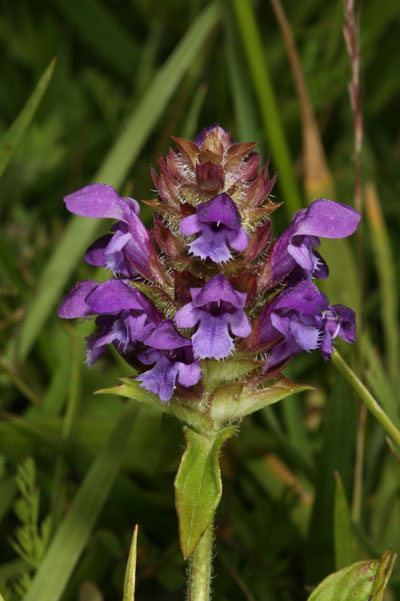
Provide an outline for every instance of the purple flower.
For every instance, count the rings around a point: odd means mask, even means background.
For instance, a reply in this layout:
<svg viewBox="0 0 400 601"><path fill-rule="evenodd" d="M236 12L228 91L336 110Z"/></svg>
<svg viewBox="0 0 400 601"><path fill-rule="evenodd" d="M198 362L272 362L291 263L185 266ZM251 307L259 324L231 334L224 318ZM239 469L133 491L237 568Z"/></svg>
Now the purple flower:
<svg viewBox="0 0 400 601"><path fill-rule="evenodd" d="M320 199L313 202L308 209L303 209L295 213L292 223L280 237L274 246L271 257L271 263L274 282L279 281L290 273L297 264L299 268L298 279L303 278L307 279L316 278L326 278L328 274L328 268L322 257L311 247L320 245L319 237L330 238L342 238L351 235L357 228L360 218L360 214L349 206L329 200Z"/></svg>
<svg viewBox="0 0 400 601"><path fill-rule="evenodd" d="M190 235L200 233L199 237L189 245L190 253L203 259L208 258L217 263L230 260L232 256L227 245L238 251L244 251L248 245L248 237L244 229L241 225L241 216L236 206L228 194L224 193L196 206L196 214L183 218L180 224L180 229L183 234Z"/></svg>
<svg viewBox="0 0 400 601"><path fill-rule="evenodd" d="M112 226L113 234L103 236L90 246L85 256L85 260L91 265L109 267L114 274L120 273L130 278L138 276L138 271L144 275L148 275L148 265L150 254L149 234L138 216L140 208L136 200L129 198L120 198L116 191L110 186L102 184L92 184L66 196L64 200L69 211L80 216L95 218L106 218L117 219L118 223Z"/></svg>
<svg viewBox="0 0 400 601"><path fill-rule="evenodd" d="M310 281L301 281L292 288L287 288L276 297L262 312L260 316L260 346L277 343L269 353L264 368L264 372L287 361L292 356L304 350L309 351L320 348L323 358L329 358L333 350L331 341L338 336L350 343L355 343L355 313L350 309L341 305L329 306L328 298Z"/></svg>
<svg viewBox="0 0 400 601"><path fill-rule="evenodd" d="M199 322L199 328L192 338L194 353L199 359L210 358L222 359L228 357L234 346L228 329L229 327L233 335L245 338L251 333L251 327L244 309L247 294L235 290L221 273L210 279L202 288L190 288L192 302L188 303L177 312L175 318L178 328L192 328Z"/></svg>
<svg viewBox="0 0 400 601"><path fill-rule="evenodd" d="M332 340L338 336L349 343L354 344L356 339L356 316L354 310L342 305L327 306L329 307L324 312L322 318L323 318L322 325L323 334L320 348L322 356L326 359L329 358L333 351Z"/></svg>
<svg viewBox="0 0 400 601"><path fill-rule="evenodd" d="M191 341L181 336L175 329L173 322L169 319L160 324L145 341L146 346L151 347L137 356L144 365L155 364L153 368L138 376L137 379L142 383L142 387L151 392L158 395L163 402L168 402L171 398L177 382L186 388L195 385L201 379L201 370L199 362L194 357Z"/></svg>
<svg viewBox="0 0 400 601"><path fill-rule="evenodd" d="M119 280L110 280L102 284L88 280L78 283L70 292L58 308L59 316L67 319L83 317L97 314L96 324L100 330L87 338L87 362L90 366L103 355L107 344L113 343L121 353L128 354L136 349L138 342L142 342L148 337L161 321L159 314L150 301L127 281Z"/></svg>

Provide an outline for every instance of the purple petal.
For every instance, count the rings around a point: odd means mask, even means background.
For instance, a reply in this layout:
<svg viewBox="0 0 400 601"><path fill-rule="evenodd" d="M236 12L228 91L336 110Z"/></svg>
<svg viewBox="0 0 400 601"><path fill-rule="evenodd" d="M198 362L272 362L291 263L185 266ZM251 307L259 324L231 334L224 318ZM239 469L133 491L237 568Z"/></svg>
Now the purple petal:
<svg viewBox="0 0 400 601"><path fill-rule="evenodd" d="M361 217L357 211L347 205L329 200L325 199L320 199L313 202L308 209L299 211L294 215L295 231L294 235L309 235L326 238L344 238L354 233L357 227Z"/></svg>
<svg viewBox="0 0 400 601"><path fill-rule="evenodd" d="M199 148L202 144L207 134L211 132L213 130L220 127L216 122L214 125L203 128L197 135L194 140L194 142Z"/></svg>
<svg viewBox="0 0 400 601"><path fill-rule="evenodd" d="M274 311L285 308L291 309L313 315L319 313L327 307L328 303L327 297L321 293L315 285L308 281L302 281L292 288L284 290L283 292L278 295L273 303L272 310Z"/></svg>
<svg viewBox="0 0 400 601"><path fill-rule="evenodd" d="M195 256L197 256L204 260L208 258L217 263L219 263L230 260L232 256L226 244L228 230L223 230L215 233L208 225L204 224L202 225L203 231L199 237L189 245L190 251Z"/></svg>
<svg viewBox="0 0 400 601"><path fill-rule="evenodd" d="M125 309L145 310L150 303L143 295L129 284L121 280L113 279L98 286L90 295L87 300L93 312L101 314L118 312Z"/></svg>
<svg viewBox="0 0 400 601"><path fill-rule="evenodd" d="M130 237L124 248L125 255L143 272L148 273L148 263L150 255L150 243L149 234L146 228L139 218L132 211L126 221L129 227Z"/></svg>
<svg viewBox="0 0 400 601"><path fill-rule="evenodd" d="M169 361L170 360L160 352L156 360L157 362L153 368L139 375L136 379L141 382L142 387L151 392L158 395L162 402L168 402L172 397L175 386L176 379L178 371L178 367Z"/></svg>
<svg viewBox="0 0 400 601"><path fill-rule="evenodd" d="M181 232L185 235L193 235L197 233L202 230L202 225L199 219L197 214L188 216L182 219L179 226Z"/></svg>
<svg viewBox="0 0 400 601"><path fill-rule="evenodd" d="M199 359L210 358L222 359L228 357L234 346L231 338L228 332L228 327L222 316L214 316L205 312L202 316L199 327L192 339L194 352Z"/></svg>
<svg viewBox="0 0 400 601"><path fill-rule="evenodd" d="M151 321L149 323L147 314L143 313L143 314L137 316L129 315L126 319L126 324L129 331L129 336L131 341L137 340L141 342L145 341L149 336L155 328L155 324Z"/></svg>
<svg viewBox="0 0 400 601"><path fill-rule="evenodd" d="M320 349L320 350L322 357L326 359L330 357L333 351L332 338L329 332L325 331L323 335L321 344Z"/></svg>
<svg viewBox="0 0 400 601"><path fill-rule="evenodd" d="M124 219L127 206L112 187L104 184L92 184L64 197L67 208L70 212L81 216L95 218L103 218Z"/></svg>
<svg viewBox="0 0 400 601"><path fill-rule="evenodd" d="M200 221L207 223L220 223L233 230L237 230L241 225L241 216L235 204L229 195L223 192L222 194L218 195L206 202L198 205L196 209Z"/></svg>
<svg viewBox="0 0 400 601"><path fill-rule="evenodd" d="M307 237L303 243L299 245L289 244L287 248L288 253L293 257L296 263L306 270L312 272L314 268L314 264L312 250L309 243L307 245Z"/></svg>
<svg viewBox="0 0 400 601"><path fill-rule="evenodd" d="M128 197L124 197L121 199L129 205L129 206L137 216L139 215L140 211L140 207L139 203L135 199Z"/></svg>
<svg viewBox="0 0 400 601"><path fill-rule="evenodd" d="M269 370L273 367L285 361L295 354L296 354L304 350L299 346L293 337L291 337L285 340L284 340L272 349L269 354L263 368L264 373Z"/></svg>
<svg viewBox="0 0 400 601"><path fill-rule="evenodd" d="M178 370L178 382L185 387L189 387L194 385L198 383L201 377L201 369L199 361L194 361L188 365L182 362L175 362L175 366Z"/></svg>
<svg viewBox="0 0 400 601"><path fill-rule="evenodd" d="M90 367L99 359L102 357L106 349L106 345L97 345L97 341L100 336L98 333L96 333L86 337L86 359L85 363Z"/></svg>
<svg viewBox="0 0 400 601"><path fill-rule="evenodd" d="M328 315L326 327L333 339L337 336L341 337L344 340L352 344L355 343L356 337L356 316L354 311L347 307L342 305L333 305L335 306L329 307L330 311L326 311Z"/></svg>
<svg viewBox="0 0 400 601"><path fill-rule="evenodd" d="M318 347L319 343L320 333L319 329L316 327L305 325L299 320L295 319L291 319L290 328L297 343L300 346L306 351L310 351Z"/></svg>
<svg viewBox="0 0 400 601"><path fill-rule="evenodd" d="M161 350L170 350L192 345L190 339L187 339L180 335L176 330L171 319L168 319L160 324L145 341L145 344L150 347Z"/></svg>
<svg viewBox="0 0 400 601"><path fill-rule="evenodd" d="M202 312L194 307L192 303L188 303L175 313L175 320L177 327L182 328L190 328L195 326L201 317Z"/></svg>
<svg viewBox="0 0 400 601"><path fill-rule="evenodd" d="M111 233L101 237L94 242L87 250L84 258L87 263L94 266L98 266L107 267L107 260L105 254L105 250L112 237Z"/></svg>
<svg viewBox="0 0 400 601"><path fill-rule="evenodd" d="M247 294L235 290L222 274L218 274L212 278L205 284L203 288L190 288L194 307L201 307L210 302L217 301L225 301L237 308L243 308L245 305Z"/></svg>
<svg viewBox="0 0 400 601"><path fill-rule="evenodd" d="M246 338L250 335L251 331L251 325L246 314L244 310L239 309L232 313L225 313L223 317L227 323L229 323L231 330L234 335L242 338Z"/></svg>
<svg viewBox="0 0 400 601"><path fill-rule="evenodd" d="M233 232L228 232L227 238L228 238L230 246L235 250L242 252L248 247L248 236L244 228L240 226L237 231Z"/></svg>
<svg viewBox="0 0 400 601"><path fill-rule="evenodd" d="M87 280L77 283L75 286L68 294L58 308L58 313L59 317L69 319L81 317L95 314L97 311L87 304L86 300L87 296L99 286L98 282Z"/></svg>

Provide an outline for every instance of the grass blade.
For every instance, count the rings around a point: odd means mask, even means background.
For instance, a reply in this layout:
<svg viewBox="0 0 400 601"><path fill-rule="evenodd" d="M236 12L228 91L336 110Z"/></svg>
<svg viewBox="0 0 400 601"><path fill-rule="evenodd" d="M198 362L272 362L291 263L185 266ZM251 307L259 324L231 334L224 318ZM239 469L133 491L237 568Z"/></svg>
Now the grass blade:
<svg viewBox="0 0 400 601"><path fill-rule="evenodd" d="M155 77L146 92L125 124L122 132L93 179L118 187L122 184L148 137L187 70L198 53L202 45L219 18L219 10L213 2L201 13L167 61ZM27 356L41 329L60 296L63 288L93 237L100 221L73 217L70 221L61 240L45 268L40 278L37 292L27 312L20 335L19 357L21 361Z"/></svg>
<svg viewBox="0 0 400 601"><path fill-rule="evenodd" d="M285 206L290 220L294 212L302 208L302 204L297 184L293 175L293 166L278 107L267 65L265 58L265 52L250 0L234 0L234 6L239 27L251 74L256 95L258 100L266 138L271 149L271 155L275 162L275 167L279 168L280 176L279 180L285 202Z"/></svg>
<svg viewBox="0 0 400 601"><path fill-rule="evenodd" d="M131 436L132 428L138 412L138 407L131 401L123 412L109 440L100 452L91 467L81 487L75 497L68 513L52 541L23 601L58 601L61 597L72 572L87 542L93 527L104 505L113 484L119 472L119 468Z"/></svg>
<svg viewBox="0 0 400 601"><path fill-rule="evenodd" d="M251 81L248 73L248 69L240 40L240 35L233 10L233 6L230 0L223 0L224 14L224 27L226 38L226 48L228 71L232 97L234 105L236 124L239 140L252 140L256 141L259 137L259 124L257 118L258 117L251 87Z"/></svg>
<svg viewBox="0 0 400 601"><path fill-rule="evenodd" d="M377 275L380 281L380 296L381 318L385 341L387 363L392 382L396 382L398 377L399 355L399 332L397 316L398 303L396 285L396 275L388 233L375 186L370 182L366 187L366 213L371 234L370 239L375 252L373 254L376 264Z"/></svg>
<svg viewBox="0 0 400 601"><path fill-rule="evenodd" d="M138 525L136 525L134 529L131 545L129 553L125 576L124 582L123 601L134 601L135 593L136 569L137 545Z"/></svg>
<svg viewBox="0 0 400 601"><path fill-rule="evenodd" d="M336 484L334 504L334 532L335 554L335 569L338 570L350 564L354 561L352 544L351 523L351 519L348 505L340 474L335 471Z"/></svg>
<svg viewBox="0 0 400 601"><path fill-rule="evenodd" d="M2 176L18 145L22 136L30 124L41 100L51 80L57 59L52 59L49 65L38 82L32 94L24 106L22 110L16 119L0 140L0 177Z"/></svg>

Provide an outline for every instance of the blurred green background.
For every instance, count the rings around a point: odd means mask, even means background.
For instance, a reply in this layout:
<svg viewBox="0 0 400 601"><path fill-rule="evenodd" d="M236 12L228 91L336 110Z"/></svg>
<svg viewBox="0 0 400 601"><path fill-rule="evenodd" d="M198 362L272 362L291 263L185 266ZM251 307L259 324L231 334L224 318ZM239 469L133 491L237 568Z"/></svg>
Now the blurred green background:
<svg viewBox="0 0 400 601"><path fill-rule="evenodd" d="M0 17L0 218L0 354L0 590L6 601L121 600L122 582L134 523L139 523L137 599L181 600L185 573L179 549L173 499L173 480L184 444L179 426L142 407L139 412L116 396L92 396L94 390L112 385L131 371L111 351L90 370L84 365L84 337L91 332L92 323L64 324L56 316L56 306L76 280L108 277L82 262L84 251L99 231L108 231L108 225L69 216L61 197L95 180L110 184L139 200L155 197L149 170L169 148L171 135L193 137L200 128L218 122L239 141L256 141L272 172L280 170L275 199L285 202L274 222L276 234L289 224L292 213L317 196L354 204L354 135L348 89L351 68L343 37L343 6L340 0L282 0L289 30L276 17L277 2L243 0L207 1L102 0L2 1ZM294 380L316 385L317 391L293 397L241 424L241 434L223 450L224 495L217 523L214 596L220 600L292 601L306 599L307 589L344 562L335 549L347 547L347 561L380 556L390 546L400 551L400 467L386 443L383 429L361 411L359 403L332 364L325 364L317 353L296 358L286 373ZM369 0L361 5L361 99L364 122L364 141L362 154L363 224L359 240L322 246L332 272L327 289L332 303L344 302L359 311L359 340L356 349L340 348L394 421L399 426L398 295L399 252L400 134L398 111L400 96L400 10L397 0ZM352 535L335 531L333 509L343 490L335 484L334 470L340 473L352 520ZM400 571L395 569L387 600L400 596ZM150 224L150 210L142 210L143 220ZM295 44L288 55L291 31Z"/></svg>

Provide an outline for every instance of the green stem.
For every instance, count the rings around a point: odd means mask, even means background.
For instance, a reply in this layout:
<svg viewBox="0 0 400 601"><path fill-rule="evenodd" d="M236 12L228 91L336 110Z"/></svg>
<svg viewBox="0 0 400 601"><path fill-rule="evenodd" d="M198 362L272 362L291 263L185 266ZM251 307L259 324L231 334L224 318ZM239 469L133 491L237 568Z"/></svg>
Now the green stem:
<svg viewBox="0 0 400 601"><path fill-rule="evenodd" d="M211 596L210 593L210 585L212 569L213 526L212 522L203 535L196 547L190 559L188 583L188 601L209 601Z"/></svg>
<svg viewBox="0 0 400 601"><path fill-rule="evenodd" d="M370 411L392 439L400 448L400 432L393 423L372 395L356 375L347 364L338 352L335 350L332 355L333 362L338 369L346 379L362 400Z"/></svg>

